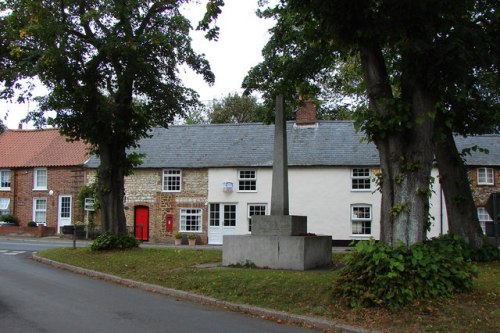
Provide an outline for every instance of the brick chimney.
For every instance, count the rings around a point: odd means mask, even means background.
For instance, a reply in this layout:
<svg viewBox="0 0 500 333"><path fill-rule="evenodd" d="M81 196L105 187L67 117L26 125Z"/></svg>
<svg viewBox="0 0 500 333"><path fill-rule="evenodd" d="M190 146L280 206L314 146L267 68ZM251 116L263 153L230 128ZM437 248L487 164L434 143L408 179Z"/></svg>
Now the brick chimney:
<svg viewBox="0 0 500 333"><path fill-rule="evenodd" d="M304 100L299 104L296 114L296 126L309 126L317 124L317 114L316 105L313 100Z"/></svg>

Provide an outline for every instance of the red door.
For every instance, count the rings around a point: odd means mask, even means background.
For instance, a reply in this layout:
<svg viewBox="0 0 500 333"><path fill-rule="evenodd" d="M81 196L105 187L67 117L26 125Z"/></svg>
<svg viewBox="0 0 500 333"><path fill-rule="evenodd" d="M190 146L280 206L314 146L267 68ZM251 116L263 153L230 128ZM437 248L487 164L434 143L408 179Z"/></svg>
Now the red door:
<svg viewBox="0 0 500 333"><path fill-rule="evenodd" d="M149 208L147 207L136 207L135 210L135 238L141 241L148 241L149 227Z"/></svg>

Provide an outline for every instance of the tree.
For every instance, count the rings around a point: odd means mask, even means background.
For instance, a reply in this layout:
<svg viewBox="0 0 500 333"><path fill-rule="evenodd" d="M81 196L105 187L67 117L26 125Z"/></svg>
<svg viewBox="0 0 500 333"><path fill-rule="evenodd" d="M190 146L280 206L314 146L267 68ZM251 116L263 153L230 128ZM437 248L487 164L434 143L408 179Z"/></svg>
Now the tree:
<svg viewBox="0 0 500 333"><path fill-rule="evenodd" d="M6 126L4 125L3 120L0 119L0 134L1 134L6 130Z"/></svg>
<svg viewBox="0 0 500 333"><path fill-rule="evenodd" d="M22 98L29 98L29 88L22 86L21 79L38 78L49 90L47 95L39 99L39 109L30 114L30 118L41 121L45 111L53 110L57 115L48 121L73 140L83 140L91 145L101 162L98 172L98 195L101 207L101 220L103 229L115 233L126 233L126 226L123 203L124 195L124 178L140 160L139 156L126 154L126 149L137 145L139 139L148 135L148 129L155 125L167 126L176 115L182 115L187 108L196 105L197 95L194 91L183 86L178 76L177 65L186 64L211 84L215 79L207 61L192 49L189 33L192 28L189 21L179 13L179 6L188 1L108 0L79 1L75 0L59 1L6 0L0 3L0 10L5 14L0 17L0 77L5 88L0 94L4 98L12 98L17 89ZM207 12L200 27L207 30L209 37L216 38L217 30L209 27L211 20L217 16L223 3L219 0L208 2Z"/></svg>
<svg viewBox="0 0 500 333"><path fill-rule="evenodd" d="M213 100L212 109L208 115L210 123L234 123L257 122L263 122L267 120L267 109L261 104L257 100L254 96L232 94L231 93L220 100Z"/></svg>
<svg viewBox="0 0 500 333"><path fill-rule="evenodd" d="M271 39L263 50L265 61L252 69L243 84L249 89L264 89L267 95L283 92L293 99L298 94L316 93L318 88L314 84L321 72L352 56L359 56L368 107L357 112L358 125L376 145L379 151L381 170L380 184L382 193L381 240L389 244L394 244L398 241L410 244L424 240L426 227L428 223L430 174L434 152L435 119L441 111L441 105L448 91L466 78L474 67L470 54L488 52L483 48L468 47L472 39L466 37L484 33L474 22L478 12L477 1L420 1L416 2L390 0L380 1L362 0L354 1L290 0L281 2L277 6L262 12L263 16L277 18ZM486 1L481 1L481 5L488 6Z"/></svg>

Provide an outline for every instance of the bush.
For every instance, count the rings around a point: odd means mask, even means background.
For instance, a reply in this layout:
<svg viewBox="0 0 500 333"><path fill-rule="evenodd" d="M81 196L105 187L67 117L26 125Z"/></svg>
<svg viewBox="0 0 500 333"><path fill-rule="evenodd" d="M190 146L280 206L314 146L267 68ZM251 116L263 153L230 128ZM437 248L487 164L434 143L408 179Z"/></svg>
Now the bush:
<svg viewBox="0 0 500 333"><path fill-rule="evenodd" d="M29 221L27 224L28 227L36 227L37 225L37 223L33 221Z"/></svg>
<svg viewBox="0 0 500 333"><path fill-rule="evenodd" d="M99 251L120 249L121 250L136 248L139 246L139 242L134 235L130 234L114 234L107 232L96 238L93 242L91 246L91 251Z"/></svg>
<svg viewBox="0 0 500 333"><path fill-rule="evenodd" d="M4 215L0 215L0 221L2 221L15 224L16 225L18 225L18 220L14 215L10 214L2 214Z"/></svg>
<svg viewBox="0 0 500 333"><path fill-rule="evenodd" d="M352 307L385 306L394 309L414 301L429 298L451 297L454 293L471 289L473 284L473 278L477 276L477 268L472 262L463 243L458 237L444 236L425 243L416 244L408 248L403 243L399 243L393 247L373 240L360 242L354 247L352 253L346 257L345 265L340 271L340 276L334 293L342 298Z"/></svg>

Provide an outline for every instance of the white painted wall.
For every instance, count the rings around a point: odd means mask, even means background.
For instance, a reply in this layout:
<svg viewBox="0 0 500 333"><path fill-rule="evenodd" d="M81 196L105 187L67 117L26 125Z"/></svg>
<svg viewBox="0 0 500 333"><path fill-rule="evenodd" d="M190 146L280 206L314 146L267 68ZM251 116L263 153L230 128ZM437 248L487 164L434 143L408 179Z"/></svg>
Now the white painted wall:
<svg viewBox="0 0 500 333"><path fill-rule="evenodd" d="M305 167L303 168L289 168L289 185L290 215L306 215L308 219L308 232L324 235L331 235L333 239L344 240L366 239L367 237L351 234L351 204L370 204L372 208L372 229L371 236L378 240L380 232L380 208L381 194L375 189L375 185L372 181L372 189L368 191L351 191L351 169L347 167ZM247 206L251 203L268 203L268 213L270 209L272 178L272 168L257 168L257 193L238 192L237 188L238 178L238 168L215 168L209 170L208 178L209 182L208 203L232 203L237 204L237 227L230 233L239 234L248 234ZM444 203L440 201L440 187L436 171L432 171L436 181L433 186L434 194L431 199L431 214L434 218L431 230L428 234L429 238L441 234L441 224L443 233L447 233L447 224ZM229 181L234 183L234 191L230 193L223 193L223 183Z"/></svg>

